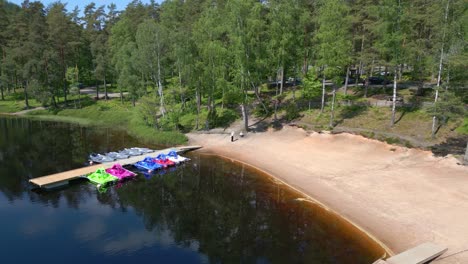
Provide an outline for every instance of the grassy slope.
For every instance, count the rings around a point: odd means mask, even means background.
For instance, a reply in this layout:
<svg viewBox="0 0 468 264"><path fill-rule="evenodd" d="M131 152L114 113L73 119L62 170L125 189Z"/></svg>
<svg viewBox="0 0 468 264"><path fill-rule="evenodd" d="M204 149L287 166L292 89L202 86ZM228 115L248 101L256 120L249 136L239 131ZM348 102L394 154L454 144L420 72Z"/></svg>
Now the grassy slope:
<svg viewBox="0 0 468 264"><path fill-rule="evenodd" d="M456 129L455 131L459 133L460 134L468 135L468 117L465 117L463 121L463 124Z"/></svg>
<svg viewBox="0 0 468 264"><path fill-rule="evenodd" d="M186 137L182 134L178 132L168 131L159 131L147 126L138 118L138 114L136 109L127 103L123 104L116 100L109 101L86 102L87 105L80 109L66 109L57 111L43 110L34 111L27 114L30 118L53 121L78 123L84 125L101 125L121 128L126 129L128 133L146 142L168 145L171 144L182 144L187 141Z"/></svg>
<svg viewBox="0 0 468 264"><path fill-rule="evenodd" d="M337 128L351 132L355 129L366 130L363 134L369 137L374 137L388 141L386 137L380 137L374 136L374 132L389 135L398 135L402 137L410 137L427 145L443 142L447 138L468 134L468 118L451 120L447 124L442 126L438 132L435 141L430 138L432 118L422 109L404 111L400 109L396 116L397 122L393 128L389 126L391 111L390 107L348 107L337 105L335 123ZM103 125L126 128L129 133L144 140L162 144L176 144L185 142L186 138L180 133L158 131L144 124L136 109L127 102L123 105L117 100L93 102L89 99L83 102L86 106L80 109L66 109L54 112L44 110L31 112L28 116L45 120L79 123L85 125ZM330 114L329 106L327 106L324 113L320 114L318 109L304 110L300 113L302 117L295 121L306 128L317 129L328 129ZM19 93L15 96L11 95L7 96L8 101L0 101L0 112L16 112L24 109L24 103ZM359 93L363 91L357 91L355 95L351 87L348 96L344 98L341 91L337 93L337 101L344 99L356 101L366 100ZM179 122L189 130L194 127L195 121L194 114L182 116ZM219 109L220 121L217 125L225 127L236 117L231 114L225 118L225 113ZM283 102L289 102L293 99L293 91L289 88L285 92ZM408 102L411 96L408 89L402 89L398 93ZM384 92L380 88L369 91L369 94L378 94ZM201 115L200 125L204 126L206 113ZM301 89L298 88L295 95L297 99L301 98ZM29 101L33 107L40 105L33 99ZM279 116L284 115L285 110L280 110ZM262 92L269 92L265 87ZM390 94L391 90L387 89L386 93ZM327 102L332 98L328 95ZM71 101L70 106L75 105ZM255 100L253 95L251 100Z"/></svg>
<svg viewBox="0 0 468 264"><path fill-rule="evenodd" d="M0 100L0 113L12 113L20 111L25 110L25 103L23 99L18 99L10 95L6 95L4 101ZM34 99L30 99L29 102L30 107L32 108L40 106L40 103L38 102Z"/></svg>
<svg viewBox="0 0 468 264"><path fill-rule="evenodd" d="M442 125L438 131L435 139L431 139L432 117L426 113L424 109L406 110L401 108L397 110L396 118L397 122L393 127L390 127L391 111L391 107L339 106L336 107L335 120L336 129L342 131L359 132L355 130L365 131L367 132L360 133L368 137L372 137L387 141L393 141L393 143L398 143L398 139L391 137L411 138L413 143L420 145L430 145L440 143L449 138L468 134L468 118L459 118L450 120L447 124ZM328 105L321 115L319 109L306 110L301 112L301 117L295 120L297 124L310 129L329 129L330 109ZM405 102L409 100L410 94L407 89L399 91L399 95L405 98ZM347 96L348 99L361 101L366 100L358 96ZM285 98L291 99L292 91L287 91ZM337 94L337 101L343 97L340 90ZM300 91L296 91L296 98L300 98ZM376 136L379 132L384 136ZM331 100L331 96L328 96L327 101ZM349 93L353 94L352 88Z"/></svg>

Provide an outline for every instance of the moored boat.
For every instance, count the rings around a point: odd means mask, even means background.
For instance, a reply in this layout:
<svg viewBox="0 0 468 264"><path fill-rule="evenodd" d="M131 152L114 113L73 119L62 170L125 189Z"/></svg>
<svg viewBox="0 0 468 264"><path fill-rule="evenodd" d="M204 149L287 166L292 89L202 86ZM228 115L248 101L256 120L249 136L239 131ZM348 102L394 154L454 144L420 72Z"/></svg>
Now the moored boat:
<svg viewBox="0 0 468 264"><path fill-rule="evenodd" d="M136 151L137 151L142 154L146 154L154 152L154 150L148 148L144 148L134 147L130 149Z"/></svg>
<svg viewBox="0 0 468 264"><path fill-rule="evenodd" d="M149 157L146 157L144 160L137 162L134 164L133 165L137 168L141 170L151 172L157 169L159 169L163 167L162 165L155 162L153 158Z"/></svg>
<svg viewBox="0 0 468 264"><path fill-rule="evenodd" d="M129 155L124 154L116 152L110 152L105 154L106 156L112 158L116 160L123 159L125 159L129 157Z"/></svg>
<svg viewBox="0 0 468 264"><path fill-rule="evenodd" d="M174 166L176 163L170 160L166 154L160 154L155 157L157 158L154 158L155 162L156 162L164 166L165 167Z"/></svg>
<svg viewBox="0 0 468 264"><path fill-rule="evenodd" d="M89 160L93 162L94 163L100 163L111 162L115 160L114 158L109 157L105 155L93 153L89 155Z"/></svg>
<svg viewBox="0 0 468 264"><path fill-rule="evenodd" d="M123 150L118 152L119 154L131 156L136 156L144 154L140 151L135 149L125 149Z"/></svg>
<svg viewBox="0 0 468 264"><path fill-rule="evenodd" d="M105 171L113 176L117 177L120 180L122 180L136 176L136 174L135 173L125 169L121 165L117 163L118 164L114 164L111 168L106 169Z"/></svg>
<svg viewBox="0 0 468 264"><path fill-rule="evenodd" d="M97 186L102 186L106 185L110 183L113 183L119 180L119 178L112 175L111 175L104 170L104 168L99 168L93 173L87 176L88 179L93 183L99 185Z"/></svg>
<svg viewBox="0 0 468 264"><path fill-rule="evenodd" d="M167 154L167 158L172 161L176 163L176 164L180 164L179 163L188 161L191 159L178 155L176 151L172 150Z"/></svg>

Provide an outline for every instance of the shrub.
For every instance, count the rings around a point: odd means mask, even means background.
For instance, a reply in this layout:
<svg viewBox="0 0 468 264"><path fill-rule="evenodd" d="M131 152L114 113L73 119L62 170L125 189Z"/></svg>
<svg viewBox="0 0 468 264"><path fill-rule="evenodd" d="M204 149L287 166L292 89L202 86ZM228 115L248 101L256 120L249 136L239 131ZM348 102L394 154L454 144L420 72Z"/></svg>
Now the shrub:
<svg viewBox="0 0 468 264"><path fill-rule="evenodd" d="M296 104L294 103L290 103L292 104L288 104L285 109L286 111L285 118L287 121L291 121L299 117L300 117L300 112Z"/></svg>

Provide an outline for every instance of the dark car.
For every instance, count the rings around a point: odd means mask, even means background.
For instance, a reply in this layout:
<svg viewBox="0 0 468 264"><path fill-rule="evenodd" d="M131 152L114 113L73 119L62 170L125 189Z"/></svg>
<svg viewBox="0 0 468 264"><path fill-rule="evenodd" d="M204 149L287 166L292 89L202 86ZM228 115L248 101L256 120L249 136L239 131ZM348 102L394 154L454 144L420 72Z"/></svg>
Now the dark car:
<svg viewBox="0 0 468 264"><path fill-rule="evenodd" d="M349 77L348 80L348 84L355 84L356 82L356 78L354 77ZM364 81L364 80L360 78L358 79L358 83L362 83L363 85ZM342 84L345 84L346 80L346 78L343 78Z"/></svg>
<svg viewBox="0 0 468 264"><path fill-rule="evenodd" d="M374 85L378 85L389 84L390 82L384 78L379 76L371 76L373 77L369 77L369 84Z"/></svg>

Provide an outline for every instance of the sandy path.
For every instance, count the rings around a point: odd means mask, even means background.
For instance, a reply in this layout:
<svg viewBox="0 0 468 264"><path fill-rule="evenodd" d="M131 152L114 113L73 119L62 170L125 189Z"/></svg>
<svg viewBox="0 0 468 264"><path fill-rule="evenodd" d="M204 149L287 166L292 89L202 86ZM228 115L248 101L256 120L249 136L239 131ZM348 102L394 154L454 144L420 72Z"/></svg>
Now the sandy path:
<svg viewBox="0 0 468 264"><path fill-rule="evenodd" d="M301 129L287 127L278 132L250 133L246 137L231 143L228 134L189 134L190 143L204 146L201 151L214 153L248 163L277 177L334 210L379 239L392 250L397 253L405 250L424 242L431 241L449 248L445 256L468 249L468 168L457 165L455 158L436 158L429 152L394 146L350 134L330 135L313 133L309 134ZM437 261L437 263L468 263L468 251Z"/></svg>

